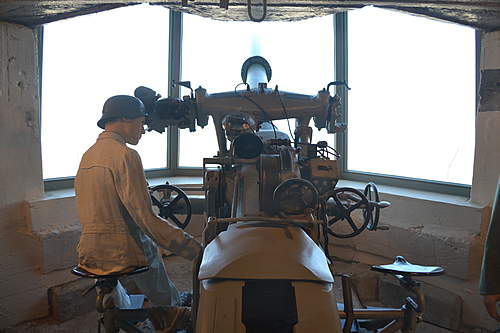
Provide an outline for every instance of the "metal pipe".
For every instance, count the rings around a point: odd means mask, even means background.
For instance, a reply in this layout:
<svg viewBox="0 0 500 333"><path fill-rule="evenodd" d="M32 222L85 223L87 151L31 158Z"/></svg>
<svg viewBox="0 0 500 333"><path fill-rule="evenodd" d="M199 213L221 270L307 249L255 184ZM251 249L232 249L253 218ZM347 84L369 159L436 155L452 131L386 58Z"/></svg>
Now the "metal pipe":
<svg viewBox="0 0 500 333"><path fill-rule="evenodd" d="M223 156L227 155L227 148L226 137L224 133L224 130L222 126L222 120L220 116L216 116L212 115L214 126L215 127L218 144L219 150L218 156Z"/></svg>
<svg viewBox="0 0 500 333"><path fill-rule="evenodd" d="M403 324L401 320L397 320L392 322L383 328L379 333L392 333L402 329L403 328Z"/></svg>
<svg viewBox="0 0 500 333"><path fill-rule="evenodd" d="M296 220L277 217L255 216L242 216L240 217L223 218L211 217L216 223L224 223L247 222L270 222L286 224L287 223L306 225L317 224L323 223L319 220L310 219L304 220Z"/></svg>
<svg viewBox="0 0 500 333"><path fill-rule="evenodd" d="M393 319L395 320L404 318L405 315L403 310L399 309L391 308L367 309L361 309L355 308L352 310L352 314L348 315L345 311L339 311L339 316L341 319L345 319L349 316L355 319Z"/></svg>
<svg viewBox="0 0 500 333"><path fill-rule="evenodd" d="M239 172L235 175L234 179L233 190L233 194L231 212L231 217L234 218L236 217L239 204L239 199L240 181ZM215 221L219 222L219 218ZM226 221L229 222L231 221Z"/></svg>
<svg viewBox="0 0 500 333"><path fill-rule="evenodd" d="M350 276L346 275L342 275L342 287L344 307L344 311L346 316L344 325L343 330L344 333L348 333L351 332L351 328L354 320L353 313L353 302L352 297L350 280Z"/></svg>

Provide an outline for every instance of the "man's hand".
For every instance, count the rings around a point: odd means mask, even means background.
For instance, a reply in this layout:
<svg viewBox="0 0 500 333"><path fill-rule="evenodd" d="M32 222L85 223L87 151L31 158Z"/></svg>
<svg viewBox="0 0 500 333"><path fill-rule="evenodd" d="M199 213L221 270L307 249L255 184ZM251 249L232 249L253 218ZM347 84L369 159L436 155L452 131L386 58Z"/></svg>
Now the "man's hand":
<svg viewBox="0 0 500 333"><path fill-rule="evenodd" d="M483 295L483 301L488 312L491 317L496 320L500 322L500 314L497 309L497 303L500 302L500 294L493 294L489 295Z"/></svg>

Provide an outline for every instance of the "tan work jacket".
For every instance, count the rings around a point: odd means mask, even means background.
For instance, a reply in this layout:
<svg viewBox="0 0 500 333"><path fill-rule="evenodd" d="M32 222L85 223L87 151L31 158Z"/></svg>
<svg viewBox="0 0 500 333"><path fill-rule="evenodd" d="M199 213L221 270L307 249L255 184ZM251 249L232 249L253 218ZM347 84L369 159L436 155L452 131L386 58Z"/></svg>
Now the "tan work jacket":
<svg viewBox="0 0 500 333"><path fill-rule="evenodd" d="M201 251L199 243L181 229L158 217L153 211L141 160L137 152L126 145L124 139L117 133L106 131L99 135L96 143L83 155L75 181L76 203L82 231L78 248L79 265L90 272L101 275L122 271L135 266L147 266L147 260L140 243L134 235L134 229L139 228L160 246L176 254L191 260Z"/></svg>

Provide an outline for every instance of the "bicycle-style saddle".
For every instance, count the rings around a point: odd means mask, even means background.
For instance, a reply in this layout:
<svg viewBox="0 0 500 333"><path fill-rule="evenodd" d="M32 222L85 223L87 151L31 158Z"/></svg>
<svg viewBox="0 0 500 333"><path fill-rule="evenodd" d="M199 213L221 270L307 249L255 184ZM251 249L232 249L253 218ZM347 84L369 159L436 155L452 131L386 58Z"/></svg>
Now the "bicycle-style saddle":
<svg viewBox="0 0 500 333"><path fill-rule="evenodd" d="M71 269L72 273L78 276L86 278L102 279L111 278L115 278L115 279L126 276L138 274L149 270L149 266L132 267L123 271L118 272L105 275L99 275L89 272L80 266L76 266Z"/></svg>
<svg viewBox="0 0 500 333"><path fill-rule="evenodd" d="M444 268L437 266L425 266L415 265L408 262L405 258L401 256L397 256L392 264L373 266L370 269L381 272L386 273L401 275L424 276L432 276L439 275L444 273Z"/></svg>

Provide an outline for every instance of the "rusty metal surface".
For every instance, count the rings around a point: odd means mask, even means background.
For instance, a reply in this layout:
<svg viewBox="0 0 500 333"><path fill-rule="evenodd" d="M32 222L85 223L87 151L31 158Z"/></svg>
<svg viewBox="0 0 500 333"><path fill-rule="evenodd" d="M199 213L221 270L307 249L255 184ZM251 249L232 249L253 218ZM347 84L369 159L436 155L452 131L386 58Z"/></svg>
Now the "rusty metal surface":
<svg viewBox="0 0 500 333"><path fill-rule="evenodd" d="M267 11L266 20L290 21L325 15L349 9L360 8L367 5L372 5L383 8L388 8L466 25L476 28L487 30L500 30L500 1L496 0L430 0L414 1L392 0L296 0L267 0ZM62 19L145 2L141 0L54 0L50 1L0 0L0 21L12 22L28 26L34 26ZM149 0L150 4L162 5L176 10L221 20L249 20L246 0L231 1L209 0L173 0L169 1ZM228 9L222 8L221 5L228 4ZM251 2L261 2L256 0Z"/></svg>

